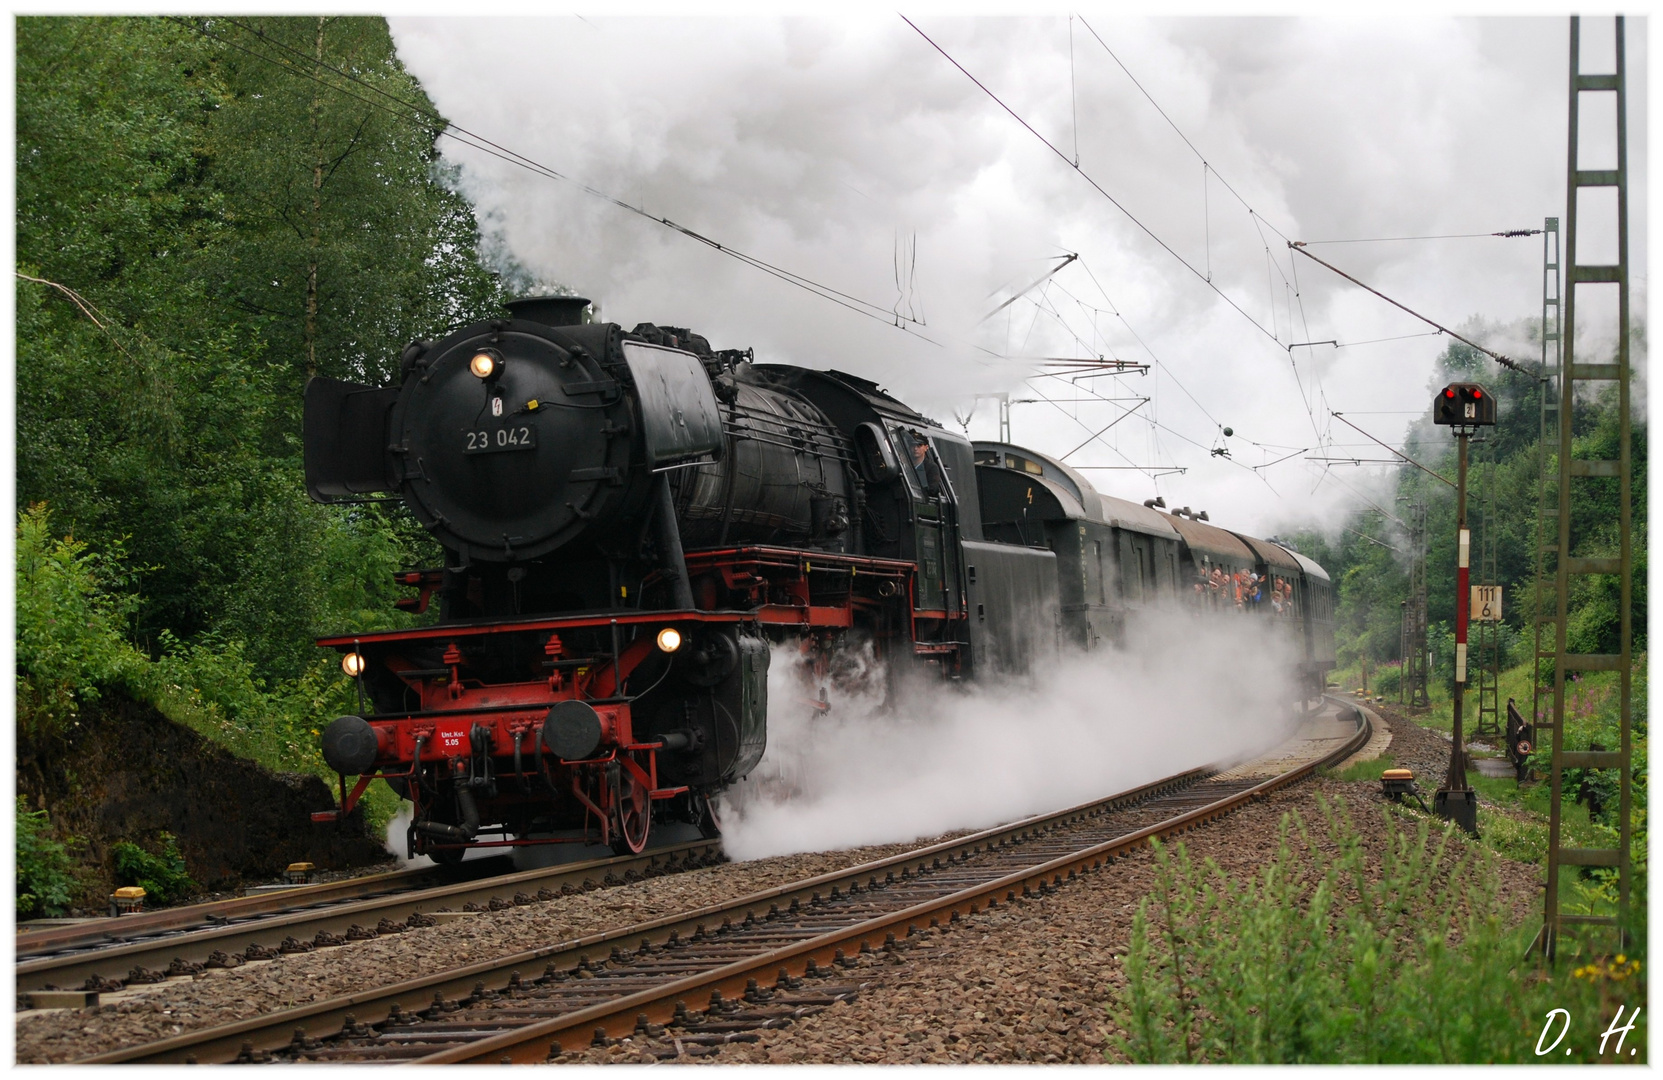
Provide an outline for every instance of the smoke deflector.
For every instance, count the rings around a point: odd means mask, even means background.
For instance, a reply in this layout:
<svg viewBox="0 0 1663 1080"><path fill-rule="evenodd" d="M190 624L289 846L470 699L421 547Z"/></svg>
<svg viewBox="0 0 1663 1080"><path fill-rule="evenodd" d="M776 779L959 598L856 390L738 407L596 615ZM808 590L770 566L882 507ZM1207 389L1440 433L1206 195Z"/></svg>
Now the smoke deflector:
<svg viewBox="0 0 1663 1080"><path fill-rule="evenodd" d="M719 460L724 442L721 420L711 383L700 360L690 353L640 342L624 341L623 351L638 397L648 466L653 469L698 460Z"/></svg>

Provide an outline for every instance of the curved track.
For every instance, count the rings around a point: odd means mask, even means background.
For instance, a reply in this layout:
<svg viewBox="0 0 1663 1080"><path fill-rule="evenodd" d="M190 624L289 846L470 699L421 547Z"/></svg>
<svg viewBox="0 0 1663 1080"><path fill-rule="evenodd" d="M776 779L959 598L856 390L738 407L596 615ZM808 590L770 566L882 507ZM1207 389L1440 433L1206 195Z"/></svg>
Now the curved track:
<svg viewBox="0 0 1663 1080"><path fill-rule="evenodd" d="M837 978L849 955L880 948L912 931L1058 887L1081 874L1098 872L1150 841L1188 832L1356 752L1370 737L1366 715L1348 705L1333 701L1326 730L1306 736L1298 764L1279 759L1269 780L1249 769L1193 770L1105 799L703 908L274 1014L82 1059L88 1063L287 1061L419 1061L437 1063L541 1062L581 1043L670 1028L693 1045L737 1039L759 1026L791 1022L859 991ZM687 1003L709 999L709 1009L691 1011Z"/></svg>

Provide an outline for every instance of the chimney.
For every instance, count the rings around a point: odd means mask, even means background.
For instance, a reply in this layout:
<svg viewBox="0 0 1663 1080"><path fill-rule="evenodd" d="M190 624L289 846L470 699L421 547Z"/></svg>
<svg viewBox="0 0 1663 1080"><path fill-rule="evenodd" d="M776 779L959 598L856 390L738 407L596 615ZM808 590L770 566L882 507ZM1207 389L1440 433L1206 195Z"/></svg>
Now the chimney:
<svg viewBox="0 0 1663 1080"><path fill-rule="evenodd" d="M538 296L507 301L505 305L516 319L538 322L549 326L558 327L582 325L584 313L590 302L586 297Z"/></svg>

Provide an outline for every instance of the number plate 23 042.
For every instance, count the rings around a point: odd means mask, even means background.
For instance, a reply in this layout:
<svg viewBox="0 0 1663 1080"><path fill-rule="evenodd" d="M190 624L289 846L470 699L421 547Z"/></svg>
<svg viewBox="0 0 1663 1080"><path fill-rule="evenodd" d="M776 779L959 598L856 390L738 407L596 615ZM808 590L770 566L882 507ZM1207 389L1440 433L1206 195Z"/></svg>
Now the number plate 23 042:
<svg viewBox="0 0 1663 1080"><path fill-rule="evenodd" d="M504 452L531 449L536 446L536 429L527 423L487 429L473 429L464 432L463 453Z"/></svg>

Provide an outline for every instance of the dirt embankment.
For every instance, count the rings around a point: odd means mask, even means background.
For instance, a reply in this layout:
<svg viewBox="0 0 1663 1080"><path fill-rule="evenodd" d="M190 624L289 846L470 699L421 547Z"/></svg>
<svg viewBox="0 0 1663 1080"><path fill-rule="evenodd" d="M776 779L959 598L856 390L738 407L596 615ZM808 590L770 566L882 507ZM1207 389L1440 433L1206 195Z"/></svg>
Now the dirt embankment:
<svg viewBox="0 0 1663 1080"><path fill-rule="evenodd" d="M66 737L34 741L18 736L16 786L31 808L48 810L57 838L76 837L86 842L75 853L95 885L90 893L97 905L113 886L110 848L125 839L152 850L161 831L174 835L191 877L207 890L228 890L244 882L272 880L292 861L311 861L324 870L386 862L381 842L366 835L361 809L344 826L312 824L310 812L333 808L336 800L324 782L315 776L273 773L248 760L237 758L192 730L174 723L151 707L110 692L100 702L83 707L79 721Z"/></svg>

